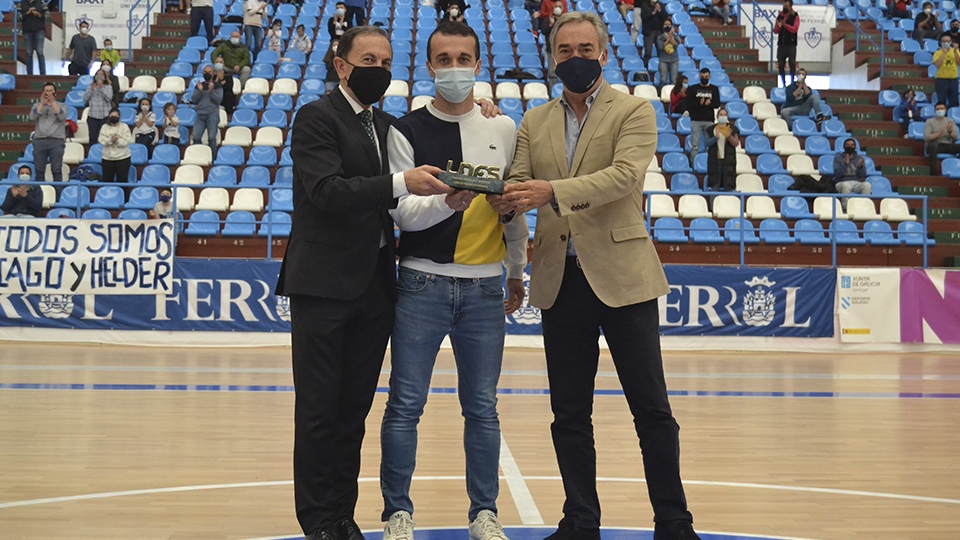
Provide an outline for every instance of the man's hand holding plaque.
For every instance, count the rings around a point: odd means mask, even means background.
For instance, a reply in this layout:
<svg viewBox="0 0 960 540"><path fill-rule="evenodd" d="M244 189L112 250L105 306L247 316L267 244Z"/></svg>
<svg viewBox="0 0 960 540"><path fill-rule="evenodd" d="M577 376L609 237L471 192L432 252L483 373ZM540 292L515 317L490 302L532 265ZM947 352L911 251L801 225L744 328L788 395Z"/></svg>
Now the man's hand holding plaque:
<svg viewBox="0 0 960 540"><path fill-rule="evenodd" d="M440 181L458 190L469 190L477 193L492 194L502 194L504 189L504 182L500 178L500 168L466 163L461 163L459 169L454 170L452 159L447 163L447 170L439 173L438 177Z"/></svg>

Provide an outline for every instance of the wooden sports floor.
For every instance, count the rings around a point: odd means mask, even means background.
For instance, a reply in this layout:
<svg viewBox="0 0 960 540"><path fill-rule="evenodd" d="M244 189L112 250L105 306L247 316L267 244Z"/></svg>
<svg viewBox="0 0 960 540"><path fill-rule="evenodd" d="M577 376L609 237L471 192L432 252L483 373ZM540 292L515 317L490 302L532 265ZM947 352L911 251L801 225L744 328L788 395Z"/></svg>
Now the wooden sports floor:
<svg viewBox="0 0 960 540"><path fill-rule="evenodd" d="M297 537L299 530L294 513L291 466L293 393L289 349L185 349L3 343L0 347L0 539L252 539ZM664 354L673 410L681 426L682 473L697 531L724 536L829 540L955 540L960 538L960 355L916 354L838 354L685 352ZM499 406L502 428L500 517L504 526L554 526L560 517L562 490L549 433L550 416L542 351L510 349L505 354ZM461 426L452 353L442 351L420 434L419 464L413 487L416 526L458 529L451 537L467 539ZM609 356L602 357L594 411L604 528L637 530L626 537L647 538L653 523L636 438ZM378 483L379 425L386 394L379 392L368 422L357 522L374 536L381 527ZM380 384L386 387L388 360Z"/></svg>

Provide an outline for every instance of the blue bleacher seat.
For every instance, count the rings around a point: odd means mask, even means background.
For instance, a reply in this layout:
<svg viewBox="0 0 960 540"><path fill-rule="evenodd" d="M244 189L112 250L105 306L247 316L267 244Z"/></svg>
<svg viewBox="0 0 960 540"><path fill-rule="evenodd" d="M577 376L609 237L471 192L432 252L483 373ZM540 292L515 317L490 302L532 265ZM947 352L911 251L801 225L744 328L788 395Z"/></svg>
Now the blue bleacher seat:
<svg viewBox="0 0 960 540"><path fill-rule="evenodd" d="M275 167L277 164L277 153L275 147L265 146L254 146L250 151L247 161L247 166L252 166Z"/></svg>
<svg viewBox="0 0 960 540"><path fill-rule="evenodd" d="M921 246L925 243L929 246L934 246L936 242L932 239L928 239L924 233L924 226L921 222L904 221L899 223L897 229L898 233L897 236L900 241L909 246Z"/></svg>
<svg viewBox="0 0 960 540"><path fill-rule="evenodd" d="M736 120L735 125L739 131L741 137L744 137L752 135L762 135L763 132L759 125L758 121L752 117L744 117ZM687 134L689 134L689 117L682 117L678 123L678 134L679 132L679 123L685 119L686 119L687 130Z"/></svg>
<svg viewBox="0 0 960 540"><path fill-rule="evenodd" d="M112 219L111 211L101 208L92 208L87 210L82 214L81 219L85 219L104 220Z"/></svg>
<svg viewBox="0 0 960 540"><path fill-rule="evenodd" d="M898 106L901 100L899 93L893 90L882 90L879 94L879 104L884 106L892 108Z"/></svg>
<svg viewBox="0 0 960 540"><path fill-rule="evenodd" d="M291 79L298 80L302 78L303 72L301 66L291 62L284 62L278 67L276 74L276 79Z"/></svg>
<svg viewBox="0 0 960 540"><path fill-rule="evenodd" d="M225 224L221 233L222 236L240 237L253 237L256 230L256 218L253 213L246 211L233 211L228 214L225 219ZM281 4L281 6L286 5L290 4Z"/></svg>
<svg viewBox="0 0 960 540"><path fill-rule="evenodd" d="M822 136L818 135L814 135L806 138L804 145L804 152L810 156L821 156L835 154L831 147L829 140Z"/></svg>
<svg viewBox="0 0 960 540"><path fill-rule="evenodd" d="M768 180L768 191L771 193L787 193L789 188L794 182L793 178L787 174L772 174Z"/></svg>
<svg viewBox="0 0 960 540"><path fill-rule="evenodd" d="M871 186L871 195L891 195L893 192L889 179L882 176L870 176L865 179Z"/></svg>
<svg viewBox="0 0 960 540"><path fill-rule="evenodd" d="M90 202L90 190L87 186L67 185L61 191L59 200L54 203L54 207L59 208L77 208L79 202L81 208L85 208L89 206Z"/></svg>
<svg viewBox="0 0 960 540"><path fill-rule="evenodd" d="M201 210L195 212L190 216L189 223L184 232L187 236L215 236L219 230L219 217L217 213L209 210Z"/></svg>
<svg viewBox="0 0 960 540"><path fill-rule="evenodd" d="M170 170L166 164L151 164L144 167L140 180L140 184L158 185L170 183ZM177 160L176 164L179 164L179 149L171 145L160 145L155 148L154 155L155 159L157 156L157 151L163 146L170 146L177 151Z"/></svg>
<svg viewBox="0 0 960 540"><path fill-rule="evenodd" d="M797 241L791 236L787 223L780 219L765 219L760 224L760 239L766 244L793 244Z"/></svg>
<svg viewBox="0 0 960 540"><path fill-rule="evenodd" d="M894 237L890 224L884 221L876 220L872 220L863 223L863 236L865 241L870 245L892 246L901 244L902 242Z"/></svg>
<svg viewBox="0 0 960 540"><path fill-rule="evenodd" d="M208 48L207 38L200 36L189 37L186 43L186 47L203 50Z"/></svg>
<svg viewBox="0 0 960 540"><path fill-rule="evenodd" d="M862 239L855 223L848 220L833 220L830 226L837 243L844 245L865 245L866 241Z"/></svg>
<svg viewBox="0 0 960 540"><path fill-rule="evenodd" d="M670 191L677 193L682 193L701 192L701 186L699 181L695 175L691 173L676 173L671 177L670 186Z"/></svg>
<svg viewBox="0 0 960 540"><path fill-rule="evenodd" d="M188 46L181 50L178 55L177 60L179 62L185 62L191 64L191 71L190 75L185 77L189 78L193 76L192 66L201 62L202 58L202 49L198 48L193 48Z"/></svg>
<svg viewBox="0 0 960 540"><path fill-rule="evenodd" d="M676 151L665 154L663 158L661 167L665 173L671 174L681 172L692 172L687 155L679 151Z"/></svg>
<svg viewBox="0 0 960 540"><path fill-rule="evenodd" d="M698 174L708 174L708 156L706 152L698 153L694 160L694 165L693 170Z"/></svg>
<svg viewBox="0 0 960 540"><path fill-rule="evenodd" d="M833 176L833 163L834 155L824 155L819 157L817 161L818 171L820 175L825 176L830 175L828 176Z"/></svg>
<svg viewBox="0 0 960 540"><path fill-rule="evenodd" d="M723 244L724 240L720 233L719 226L716 221L711 218L694 218L690 224L690 238L696 243Z"/></svg>
<svg viewBox="0 0 960 540"><path fill-rule="evenodd" d="M845 137L849 137L850 135L847 131L842 121L836 118L831 118L831 119L824 121L822 125L822 134L828 138Z"/></svg>
<svg viewBox="0 0 960 540"><path fill-rule="evenodd" d="M290 234L292 220L289 214L285 212L275 211L264 213L259 229L258 236L267 238L268 234L273 236L288 237Z"/></svg>
<svg viewBox="0 0 960 540"><path fill-rule="evenodd" d="M285 94L274 94L269 97L269 99L265 109L270 110L289 111L293 110L293 100L292 96Z"/></svg>
<svg viewBox="0 0 960 540"><path fill-rule="evenodd" d="M268 109L261 114L261 119L259 127L275 127L284 129L290 126L287 118L287 114L282 110ZM291 96L282 96L288 98Z"/></svg>
<svg viewBox="0 0 960 540"><path fill-rule="evenodd" d="M237 101L237 110L235 114L241 110L246 109L254 111L264 110L264 100L262 95L256 94L242 94ZM256 121L254 118L254 126L256 125Z"/></svg>
<svg viewBox="0 0 960 540"><path fill-rule="evenodd" d="M268 208L273 211L293 212L293 189L275 189L271 191Z"/></svg>
<svg viewBox="0 0 960 540"><path fill-rule="evenodd" d="M281 167L293 166L293 161L290 152L290 147L288 146L282 150L280 159L278 165Z"/></svg>
<svg viewBox="0 0 960 540"><path fill-rule="evenodd" d="M720 94L720 99L722 103L728 103L733 102L742 101L738 91L735 87L731 86L719 86ZM711 83L713 82L711 79Z"/></svg>
<svg viewBox="0 0 960 540"><path fill-rule="evenodd" d="M88 150L87 155L83 161L84 164L100 164L102 160L102 145L98 143L95 143L90 146Z"/></svg>
<svg viewBox="0 0 960 540"><path fill-rule="evenodd" d="M233 167L242 167L246 162L243 148L236 145L224 145L219 147L217 155L214 161L214 165L221 165Z"/></svg>
<svg viewBox="0 0 960 540"><path fill-rule="evenodd" d="M411 96L415 97L420 95L431 96L435 96L435 87L433 81L414 81L412 87L411 92Z"/></svg>
<svg viewBox="0 0 960 540"><path fill-rule="evenodd" d="M239 186L244 187L266 187L270 185L270 174L268 169L264 166L246 166L243 170Z"/></svg>
<svg viewBox="0 0 960 540"><path fill-rule="evenodd" d="M504 114L516 114L523 115L523 106L521 100L514 98L503 98L499 100L498 105Z"/></svg>
<svg viewBox="0 0 960 540"><path fill-rule="evenodd" d="M804 117L795 117L793 124L792 131L795 136L799 138L812 136L818 134L816 123L812 119Z"/></svg>
<svg viewBox="0 0 960 540"><path fill-rule="evenodd" d="M744 147L745 151L749 154L775 154L775 151L771 148L769 139L764 135L748 135L746 139ZM770 173L762 173L759 174L772 174Z"/></svg>
<svg viewBox="0 0 960 540"><path fill-rule="evenodd" d="M794 235L797 240L803 245L821 245L830 244L831 240L825 236L823 227L820 222L813 219L799 219L794 226L795 230Z"/></svg>
<svg viewBox="0 0 960 540"><path fill-rule="evenodd" d="M316 93L304 94L303 93L298 96L296 105L295 110L299 110L303 106L313 101L320 99L320 93ZM310 81L305 80L303 83L305 84Z"/></svg>
<svg viewBox="0 0 960 540"><path fill-rule="evenodd" d="M131 153L131 164L135 166L143 165L147 164L148 158L148 149L144 144L133 143L128 146Z"/></svg>
<svg viewBox="0 0 960 540"><path fill-rule="evenodd" d="M670 118L665 115L657 115L656 119L657 125L657 130L659 134L673 134L674 130ZM528 102L528 111L530 107ZM659 146L659 140L658 143Z"/></svg>
<svg viewBox="0 0 960 540"><path fill-rule="evenodd" d="M116 219L127 220L144 220L148 218L147 214L144 210L131 208L132 209L126 209L119 213Z"/></svg>
<svg viewBox="0 0 960 540"><path fill-rule="evenodd" d="M277 170L276 175L274 181L274 185L281 186L292 186L293 176L293 171L292 167L282 167Z"/></svg>
<svg viewBox="0 0 960 540"><path fill-rule="evenodd" d="M683 152L679 138L677 135L670 133L663 133L658 136L656 152L663 154L671 152Z"/></svg>
<svg viewBox="0 0 960 540"><path fill-rule="evenodd" d="M254 65L259 65L264 64L274 66L279 63L280 56L278 52L272 50L266 49L262 49L258 54Z"/></svg>
<svg viewBox="0 0 960 540"><path fill-rule="evenodd" d="M770 101L777 105L781 105L785 103L786 99L785 88L778 87L770 90Z"/></svg>
<svg viewBox="0 0 960 540"><path fill-rule="evenodd" d="M168 144L162 144L156 146L153 151L153 154L149 161L150 164L174 166L179 165L181 157L180 154L180 149L176 146Z"/></svg>
<svg viewBox="0 0 960 540"><path fill-rule="evenodd" d="M82 108L86 107L86 103L83 99L83 91L76 90L72 90L66 94L64 101L65 105L76 108Z"/></svg>
<svg viewBox="0 0 960 540"><path fill-rule="evenodd" d="M194 75L194 68L192 63L184 61L176 61L171 64L167 74L169 76L174 76L181 77L185 79L191 79ZM199 62L198 58L197 62Z"/></svg>
<svg viewBox="0 0 960 540"><path fill-rule="evenodd" d="M76 217L75 213L72 209L66 208L53 208L48 211L45 217L50 218L68 218L72 219Z"/></svg>
<svg viewBox="0 0 960 540"><path fill-rule="evenodd" d="M756 161L756 169L760 175L764 175L783 174L787 172L783 165L782 158L774 153L758 154Z"/></svg>
<svg viewBox="0 0 960 540"><path fill-rule="evenodd" d="M749 109L746 103L739 101L734 101L726 104L725 108L730 119L735 122L737 119L751 116Z"/></svg>
<svg viewBox="0 0 960 540"><path fill-rule="evenodd" d="M760 241L756 234L755 226L747 219L739 218L730 218L724 224L724 237L730 244L738 244L742 241L746 244L758 244Z"/></svg>
<svg viewBox="0 0 960 540"><path fill-rule="evenodd" d="M679 219L670 217L661 217L656 220L653 231L655 241L666 243L688 243L689 240L686 233L683 229L683 224Z"/></svg>
<svg viewBox="0 0 960 540"><path fill-rule="evenodd" d="M97 189L93 202L90 204L90 208L96 208L112 210L118 210L123 208L124 204L124 194L123 189L117 186L102 186Z"/></svg>
<svg viewBox="0 0 960 540"><path fill-rule="evenodd" d="M283 62L283 65L290 64L297 66L302 66L306 64L306 55L304 52L294 49L290 49L284 52L283 57L287 60Z"/></svg>
<svg viewBox="0 0 960 540"><path fill-rule="evenodd" d="M179 106L175 114L179 120L182 127L192 128L194 126L196 118L196 113L194 110L184 106Z"/></svg>
<svg viewBox="0 0 960 540"><path fill-rule="evenodd" d="M237 185L237 170L235 167L223 165L215 165L209 170L205 185L213 187L231 187Z"/></svg>
<svg viewBox="0 0 960 540"><path fill-rule="evenodd" d="M780 212L783 218L792 220L803 219L815 219L816 215L810 212L807 199L799 196L792 195L783 197L780 204Z"/></svg>
<svg viewBox="0 0 960 540"><path fill-rule="evenodd" d="M307 80L315 80L322 81L326 76L326 67L322 64L310 64L305 68L304 79Z"/></svg>

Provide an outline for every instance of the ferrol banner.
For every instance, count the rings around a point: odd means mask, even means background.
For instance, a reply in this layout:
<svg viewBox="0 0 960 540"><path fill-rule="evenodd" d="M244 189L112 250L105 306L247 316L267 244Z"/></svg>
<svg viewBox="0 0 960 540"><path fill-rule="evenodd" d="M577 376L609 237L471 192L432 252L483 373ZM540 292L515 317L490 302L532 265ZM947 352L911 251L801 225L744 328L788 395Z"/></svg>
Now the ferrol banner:
<svg viewBox="0 0 960 540"><path fill-rule="evenodd" d="M0 325L59 328L204 331L290 332L288 299L273 294L280 265L278 261L219 259L211 260L177 259L169 292L147 296L131 296L65 293L28 295L22 294L0 294ZM828 269L788 269L669 266L665 269L672 293L660 300L661 332L667 335L723 335L829 337L833 335L833 313L836 273ZM513 335L540 335L540 311L525 304L523 308L507 318L507 333Z"/></svg>
<svg viewBox="0 0 960 540"><path fill-rule="evenodd" d="M102 47L104 39L112 39L114 49L121 51L121 61L127 61L126 52L130 44L130 31L133 30L133 48L140 48L142 39L148 32L149 18L147 9L151 2L141 0L138 4L137 0L62 0L61 9L64 14L65 46L69 44L72 36L79 33L80 22L86 22L90 25L89 34L96 39L98 47ZM153 1L153 9L157 12L160 8L160 3ZM131 18L131 8L133 8L133 15Z"/></svg>
<svg viewBox="0 0 960 540"><path fill-rule="evenodd" d="M0 294L104 294L117 295L169 293L172 288L175 236L173 220L144 220L140 221L114 220L33 219L29 220L3 220L0 225Z"/></svg>
<svg viewBox="0 0 960 540"><path fill-rule="evenodd" d="M840 269L838 277L839 319L842 342L870 342L960 344L960 272L937 269L889 268L869 269Z"/></svg>
<svg viewBox="0 0 960 540"><path fill-rule="evenodd" d="M801 5L797 3L793 7L800 19L798 34L797 57L798 64L805 62L831 62L832 29L836 27L836 16L835 7L829 6ZM751 47L759 51L759 60L764 61L770 60L770 48L773 47L773 58L776 63L778 35L773 32L774 24L783 8L782 4L761 4L741 3L739 23L745 27L745 35L751 37Z"/></svg>

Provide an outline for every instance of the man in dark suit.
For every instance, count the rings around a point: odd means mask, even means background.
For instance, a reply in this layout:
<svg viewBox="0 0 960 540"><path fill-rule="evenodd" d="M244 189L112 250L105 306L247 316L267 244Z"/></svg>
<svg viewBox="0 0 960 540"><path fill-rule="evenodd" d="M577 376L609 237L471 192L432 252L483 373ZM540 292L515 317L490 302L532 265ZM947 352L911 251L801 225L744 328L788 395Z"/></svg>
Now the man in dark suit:
<svg viewBox="0 0 960 540"><path fill-rule="evenodd" d="M441 170L427 165L391 175L388 167L386 136L393 117L373 107L389 85L392 48L384 32L376 27L355 27L343 35L333 64L340 78L340 88L301 109L294 124L291 150L294 163L294 210L292 230L275 293L290 297L294 383L296 392L294 468L295 499L298 518L308 540L363 540L354 518L364 421L371 406L393 321L396 292L395 244L392 221L387 211L396 206L398 197L405 194L430 195L453 192L433 176Z"/></svg>

